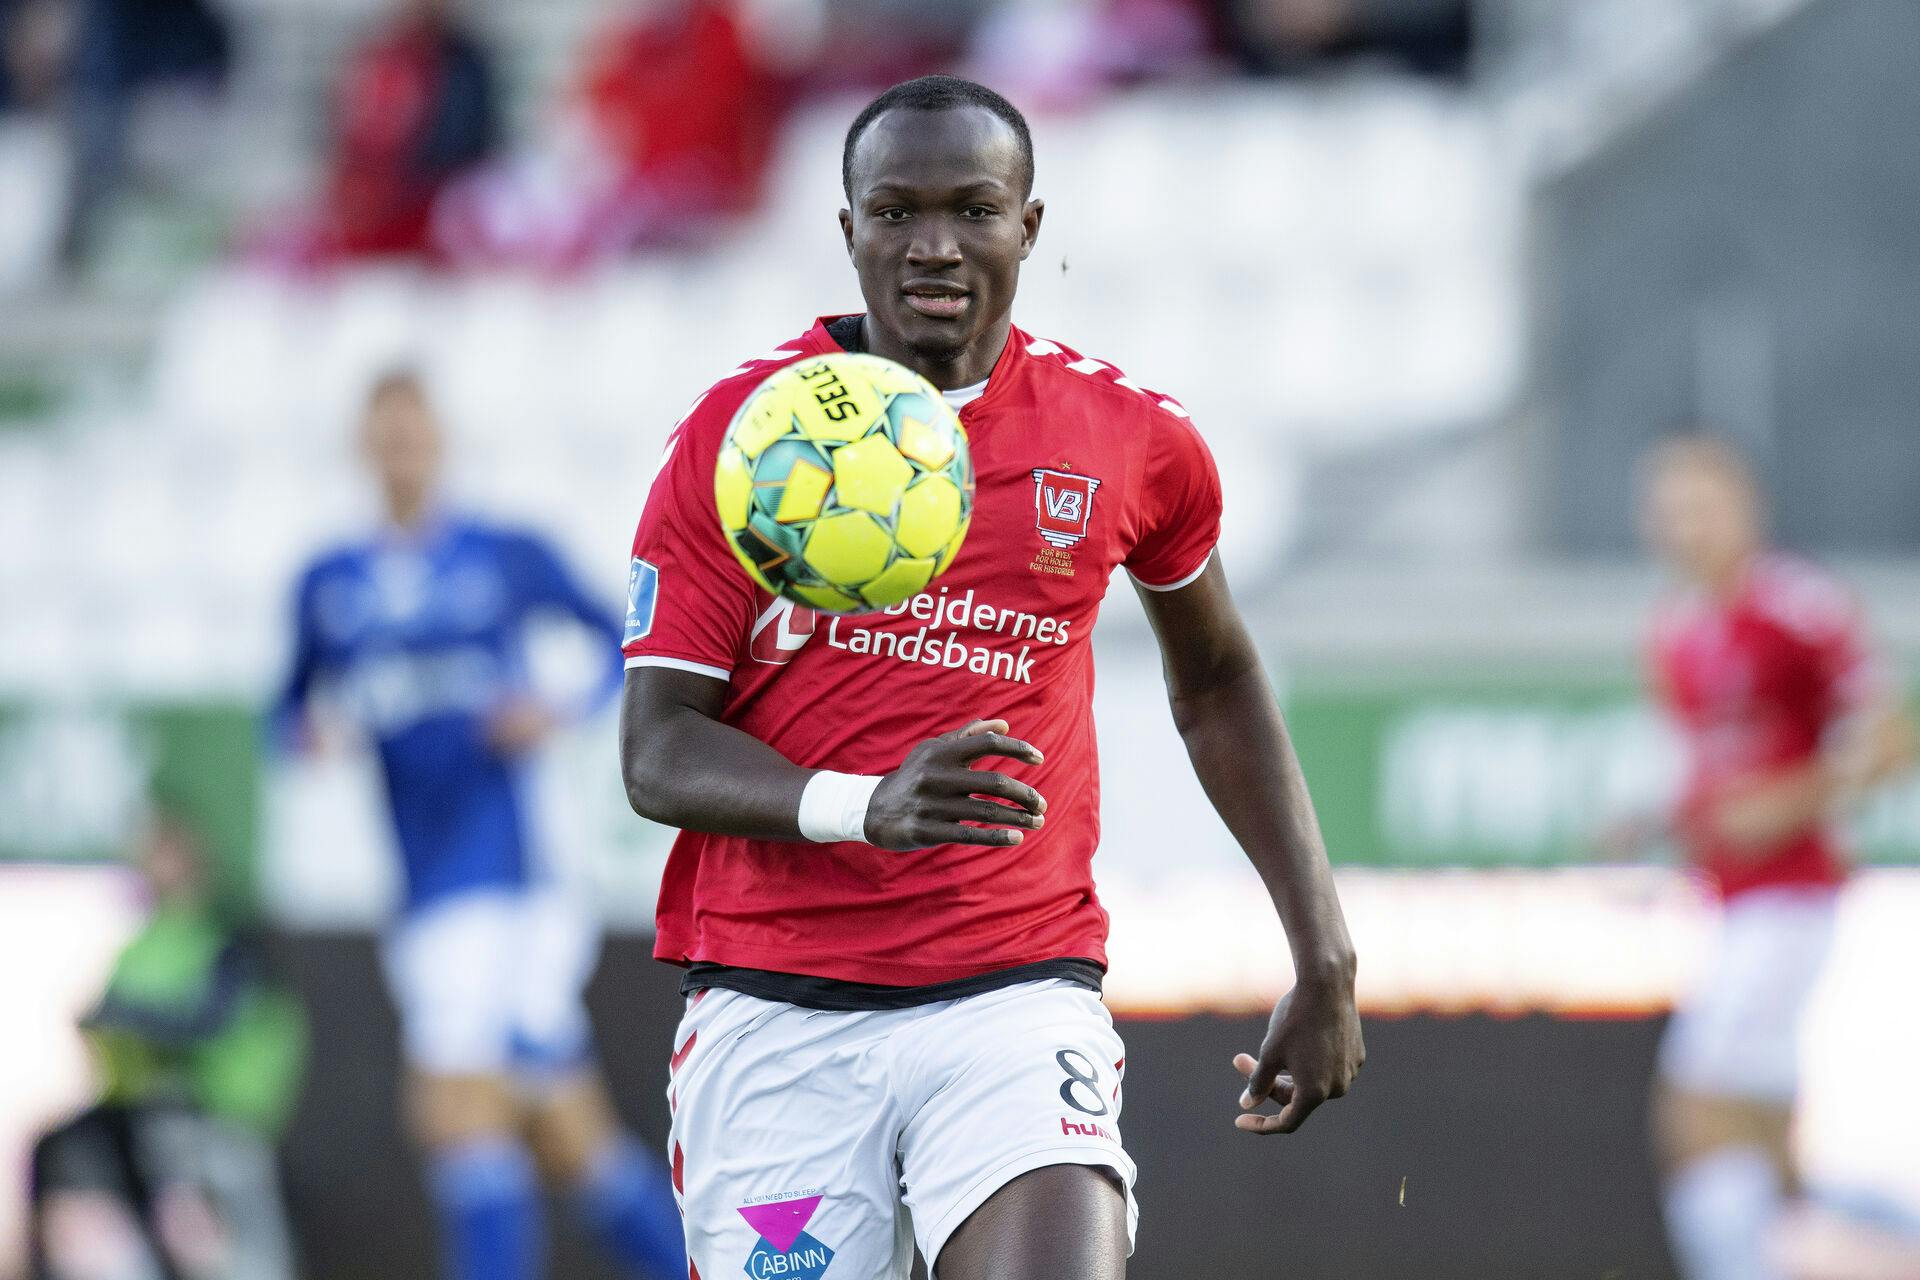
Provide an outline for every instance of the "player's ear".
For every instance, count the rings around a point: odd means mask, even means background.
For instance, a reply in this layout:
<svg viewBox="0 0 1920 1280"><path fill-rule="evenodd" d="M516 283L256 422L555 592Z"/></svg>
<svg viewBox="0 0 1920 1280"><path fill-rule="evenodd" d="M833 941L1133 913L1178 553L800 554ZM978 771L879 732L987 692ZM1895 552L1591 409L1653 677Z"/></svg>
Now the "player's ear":
<svg viewBox="0 0 1920 1280"><path fill-rule="evenodd" d="M1043 200L1036 198L1027 201L1022 213L1022 229L1023 235L1020 256L1022 262L1026 260L1036 245L1045 208Z"/></svg>
<svg viewBox="0 0 1920 1280"><path fill-rule="evenodd" d="M849 257L853 256L853 216L849 209L844 208L839 211L838 217Z"/></svg>

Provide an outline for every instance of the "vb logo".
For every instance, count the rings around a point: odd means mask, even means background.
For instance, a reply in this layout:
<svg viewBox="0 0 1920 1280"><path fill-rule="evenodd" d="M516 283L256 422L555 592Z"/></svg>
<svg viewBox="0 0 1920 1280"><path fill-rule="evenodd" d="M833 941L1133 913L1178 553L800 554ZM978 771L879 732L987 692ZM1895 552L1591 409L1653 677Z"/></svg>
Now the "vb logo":
<svg viewBox="0 0 1920 1280"><path fill-rule="evenodd" d="M1032 473L1036 483L1036 523L1041 537L1052 546L1063 548L1071 547L1087 536L1093 497L1101 482L1095 478L1047 469L1034 469Z"/></svg>

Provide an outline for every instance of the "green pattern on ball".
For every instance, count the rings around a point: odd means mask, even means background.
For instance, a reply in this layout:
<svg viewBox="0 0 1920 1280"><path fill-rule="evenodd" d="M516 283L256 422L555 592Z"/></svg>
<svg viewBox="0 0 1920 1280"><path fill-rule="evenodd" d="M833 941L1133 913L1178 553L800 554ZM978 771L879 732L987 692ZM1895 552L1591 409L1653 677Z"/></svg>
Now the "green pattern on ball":
<svg viewBox="0 0 1920 1280"><path fill-rule="evenodd" d="M974 474L964 429L954 411L931 385L900 366L869 355L836 353L797 362L770 375L736 413L715 474L716 503L729 547L761 587L814 607L846 613L887 607L925 588L934 570L950 566L968 527L974 495Z"/></svg>

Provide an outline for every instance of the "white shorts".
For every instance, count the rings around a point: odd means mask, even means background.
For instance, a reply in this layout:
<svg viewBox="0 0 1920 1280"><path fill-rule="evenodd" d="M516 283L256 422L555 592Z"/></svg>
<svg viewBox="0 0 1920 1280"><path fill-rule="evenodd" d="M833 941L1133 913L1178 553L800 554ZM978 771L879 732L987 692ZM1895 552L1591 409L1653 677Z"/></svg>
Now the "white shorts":
<svg viewBox="0 0 1920 1280"><path fill-rule="evenodd" d="M1093 991L1063 980L1041 980L973 997L902 1010L826 1013L712 988L693 997L677 1032L669 1096L674 1118L669 1146L691 1260L700 1275L816 1280L829 1262L847 1280L891 1280L908 1276L915 1244L932 1266L952 1233L994 1192L1022 1173L1050 1165L1079 1164L1111 1170L1126 1191L1129 1250L1137 1221L1134 1164L1121 1146L1119 1121L1125 1052L1104 1004Z"/></svg>
<svg viewBox="0 0 1920 1280"><path fill-rule="evenodd" d="M1719 936L1700 983L1678 1006L1663 1037L1659 1067L1666 1080L1689 1090L1720 1097L1790 1103L1798 1090L1799 1030L1802 1015L1822 970L1833 936L1836 893L1819 887L1753 890L1734 899L1724 910Z"/></svg>
<svg viewBox="0 0 1920 1280"><path fill-rule="evenodd" d="M401 1022L405 1057L416 1070L443 1075L515 1075L532 1084L577 1071L590 1053L590 1029L580 995L597 959L598 929L569 893L550 886L476 888L441 899L397 923L386 939L382 957Z"/></svg>

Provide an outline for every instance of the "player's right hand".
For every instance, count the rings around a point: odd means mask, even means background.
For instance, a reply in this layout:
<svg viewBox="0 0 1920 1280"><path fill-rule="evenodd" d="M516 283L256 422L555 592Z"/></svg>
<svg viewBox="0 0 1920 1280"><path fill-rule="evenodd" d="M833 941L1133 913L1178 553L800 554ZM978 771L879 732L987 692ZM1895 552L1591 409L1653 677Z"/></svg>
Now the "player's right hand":
<svg viewBox="0 0 1920 1280"><path fill-rule="evenodd" d="M999 757L1039 766L1043 754L1029 743L1007 736L1009 725L1003 720L978 720L914 746L899 768L884 777L871 796L864 825L867 842L887 849L910 850L951 843L1003 847L1019 844L1025 831L1040 828L1047 803L1035 789L1005 774L972 767L986 757Z"/></svg>

